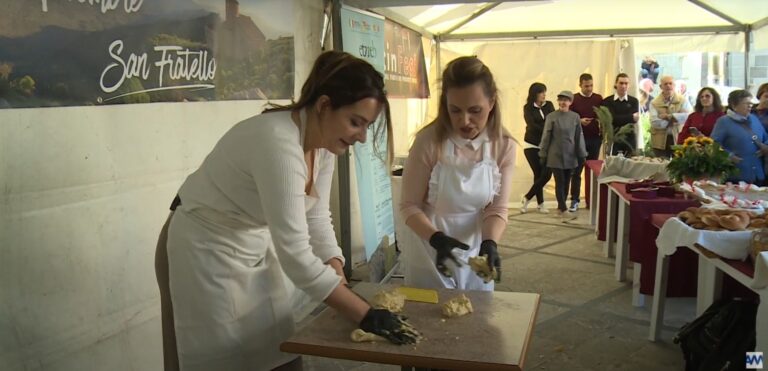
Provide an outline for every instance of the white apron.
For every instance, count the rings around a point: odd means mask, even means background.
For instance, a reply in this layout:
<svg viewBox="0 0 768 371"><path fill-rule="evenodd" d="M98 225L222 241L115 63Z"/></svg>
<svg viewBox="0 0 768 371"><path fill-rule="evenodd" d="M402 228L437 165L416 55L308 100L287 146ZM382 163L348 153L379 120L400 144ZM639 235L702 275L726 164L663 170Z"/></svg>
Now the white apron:
<svg viewBox="0 0 768 371"><path fill-rule="evenodd" d="M486 141L482 144L482 159L478 163L455 155L455 144L449 139L443 144L442 157L434 167L429 182L428 198L425 213L437 229L454 238L470 246L469 250L454 249L453 253L462 264L459 269L452 263L445 263L454 272L451 278L441 275L435 266L436 250L426 241L421 239L409 229L403 249L405 270L405 284L409 286L432 288L451 288L492 291L494 287L494 282L485 283L468 267L468 258L478 256L482 239L482 215L484 210L493 200L500 185L500 173L496 161L491 157L490 142Z"/></svg>
<svg viewBox="0 0 768 371"><path fill-rule="evenodd" d="M187 209L183 203L174 214L170 225L167 245L169 260L169 274L179 361L182 371L212 371L269 370L294 360L298 355L279 352L279 345L294 333L294 301L305 299L306 295L295 287L282 270L267 226L254 225L248 221L208 208ZM308 212L316 203L317 197L305 196L305 205ZM302 116L302 143L304 121ZM318 168L315 161L315 175Z"/></svg>

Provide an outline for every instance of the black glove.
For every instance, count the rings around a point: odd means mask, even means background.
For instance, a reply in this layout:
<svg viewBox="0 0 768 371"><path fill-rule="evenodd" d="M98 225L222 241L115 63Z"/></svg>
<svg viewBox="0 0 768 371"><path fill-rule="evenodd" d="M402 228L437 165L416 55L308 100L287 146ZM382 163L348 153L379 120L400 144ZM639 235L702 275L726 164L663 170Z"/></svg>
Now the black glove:
<svg viewBox="0 0 768 371"><path fill-rule="evenodd" d="M487 256L488 265L491 271L495 270L496 274L494 278L496 282L500 282L501 270L501 260L498 254L497 245L496 241L490 240L482 241L479 253L479 256Z"/></svg>
<svg viewBox="0 0 768 371"><path fill-rule="evenodd" d="M546 167L547 162L546 157L544 157L540 156L539 160L541 165L545 167Z"/></svg>
<svg viewBox="0 0 768 371"><path fill-rule="evenodd" d="M421 337L420 333L407 322L407 318L401 315L395 314L385 309L377 309L371 308L360 323L359 328L367 332L381 336L393 343L398 345L411 344L416 343Z"/></svg>
<svg viewBox="0 0 768 371"><path fill-rule="evenodd" d="M432 247L436 249L437 253L436 258L436 267L440 273L447 277L451 277L452 273L445 264L446 259L452 260L457 266L461 266L461 264L452 253L452 249L457 248L464 250L468 250L469 246L453 238L446 235L442 232L438 231L431 236L429 242Z"/></svg>

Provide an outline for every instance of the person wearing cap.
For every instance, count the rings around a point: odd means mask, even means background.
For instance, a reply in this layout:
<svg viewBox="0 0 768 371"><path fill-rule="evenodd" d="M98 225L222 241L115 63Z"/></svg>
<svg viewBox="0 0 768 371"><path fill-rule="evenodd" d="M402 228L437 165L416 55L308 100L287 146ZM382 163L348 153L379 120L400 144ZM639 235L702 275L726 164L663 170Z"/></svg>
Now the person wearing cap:
<svg viewBox="0 0 768 371"><path fill-rule="evenodd" d="M579 115L569 109L575 97L571 91L565 90L560 92L557 97L558 109L547 115L540 145L540 156L542 164L550 168L555 178L556 196L560 218L564 222L575 219L576 213L569 211L565 204L573 171L581 166L587 156L584 137Z"/></svg>

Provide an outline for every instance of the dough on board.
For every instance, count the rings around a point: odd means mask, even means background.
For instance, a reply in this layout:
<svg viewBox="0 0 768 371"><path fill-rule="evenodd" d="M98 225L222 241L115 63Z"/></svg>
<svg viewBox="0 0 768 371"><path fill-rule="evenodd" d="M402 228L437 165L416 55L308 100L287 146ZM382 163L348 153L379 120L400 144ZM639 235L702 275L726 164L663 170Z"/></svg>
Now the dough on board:
<svg viewBox="0 0 768 371"><path fill-rule="evenodd" d="M443 315L450 318L462 316L473 312L472 305L468 297L463 294L458 296L451 299L444 304L442 310Z"/></svg>
<svg viewBox="0 0 768 371"><path fill-rule="evenodd" d="M351 332L350 337L353 342L377 342L375 341L383 342L388 341L384 338L375 334L367 332L361 329L356 329Z"/></svg>
<svg viewBox="0 0 768 371"><path fill-rule="evenodd" d="M384 290L377 293L372 300L371 304L374 308L381 309L385 309L389 311L395 313L401 313L405 304L406 296L398 291L396 288L391 290Z"/></svg>

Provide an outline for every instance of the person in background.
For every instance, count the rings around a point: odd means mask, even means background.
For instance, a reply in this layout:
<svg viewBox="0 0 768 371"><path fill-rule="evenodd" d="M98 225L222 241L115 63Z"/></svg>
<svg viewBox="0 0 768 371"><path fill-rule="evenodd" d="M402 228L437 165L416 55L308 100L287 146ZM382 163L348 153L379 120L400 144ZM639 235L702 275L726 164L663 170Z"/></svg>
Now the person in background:
<svg viewBox="0 0 768 371"><path fill-rule="evenodd" d="M660 67L657 61L651 56L645 56L641 64L640 77L643 78L647 78L651 80L654 84L657 83L657 79L660 72Z"/></svg>
<svg viewBox="0 0 768 371"><path fill-rule="evenodd" d="M568 210L566 203L570 181L572 177L572 172L582 166L587 155L583 133L579 115L569 110L573 99L573 93L567 90L559 93L557 97L558 105L558 110L547 115L540 145L541 151L539 156L543 165L551 169L555 178L557 203L561 221L565 222L576 218L577 214Z"/></svg>
<svg viewBox="0 0 768 371"><path fill-rule="evenodd" d="M625 73L620 73L616 76L614 87L616 93L603 99L602 106L608 107L613 117L613 126L615 131L626 125L631 125L635 126L639 118L639 103L638 99L628 94L629 84L629 76ZM636 135L634 132L625 139L630 145L615 141L611 154L615 155L621 152L629 156L635 151L636 144Z"/></svg>
<svg viewBox="0 0 768 371"><path fill-rule="evenodd" d="M641 112L646 112L649 110L650 104L654 97L652 93L654 87L654 83L650 79L646 78L641 80L638 84L640 89L640 94L639 103Z"/></svg>
<svg viewBox="0 0 768 371"><path fill-rule="evenodd" d="M594 84L592 75L588 73L582 73L579 78L579 83L580 91L575 94L570 110L579 115L585 142L587 154L586 160L595 160L599 157L602 140L594 108L601 105L603 98L601 95L593 92L593 88ZM579 208L583 166L574 170L570 188L571 198L571 203L569 211L576 212Z"/></svg>
<svg viewBox="0 0 768 371"><path fill-rule="evenodd" d="M535 82L529 88L526 103L523 108L524 118L526 125L524 140L524 154L533 172L533 183L529 190L522 198L520 212L526 213L530 201L535 197L537 202L537 210L541 213L548 213L548 211L544 206L543 187L551 180L552 173L546 166L542 166L539 156L540 151L539 146L545 122L546 116L555 110L552 102L546 100L546 87L543 83Z"/></svg>
<svg viewBox="0 0 768 371"><path fill-rule="evenodd" d="M651 127L651 145L657 157L671 157L673 153L672 146L675 142L687 117L692 110L690 102L683 96L675 92L675 84L674 79L670 76L663 76L660 81L661 89L661 94L654 99L651 103L650 111Z"/></svg>
<svg viewBox="0 0 768 371"><path fill-rule="evenodd" d="M726 115L717 120L711 138L720 144L724 149L730 153L732 160L740 171L728 180L736 182L741 181L758 185L766 184L766 176L763 162L768 154L768 135L756 116L750 113L752 94L745 90L735 90L728 95L728 110Z"/></svg>
<svg viewBox="0 0 768 371"><path fill-rule="evenodd" d="M753 106L752 113L757 116L757 117L762 124L765 130L768 131L768 83L763 83L765 84L761 84L757 91L756 97L758 100L758 104Z"/></svg>
<svg viewBox="0 0 768 371"><path fill-rule="evenodd" d="M431 288L449 288L494 291L494 280L486 282L469 268L468 258L486 255L489 268L497 272L496 280L500 279L501 264L496 245L507 226L508 204L515 160L516 144L502 124L496 84L489 68L477 57L461 57L449 62L442 74L442 85L437 118L417 133L403 171L400 211L406 224L415 235L412 243L403 247L404 278L406 285Z"/></svg>
<svg viewBox="0 0 768 371"><path fill-rule="evenodd" d="M387 120L375 130L375 136L391 133L391 122L383 78L370 64L347 53L332 51L319 55L302 89L299 100L287 106L277 106L232 127L220 140L198 169L184 181L172 206L173 212L163 229L157 255L164 258L157 262L158 280L162 292L170 293L172 309L179 366L184 370L301 370L301 359L294 354L282 353L278 346L294 333L294 319L290 300L293 289L284 277L315 300L323 301L364 330L381 336L396 344L413 344L420 335L402 317L383 309L374 309L345 285L343 274L344 259L336 241L330 215L330 193L336 155L345 153L353 143L366 141L369 126L382 114ZM167 241L161 241L167 231Z"/></svg>
<svg viewBox="0 0 768 371"><path fill-rule="evenodd" d="M682 144L688 137L701 135L710 137L716 121L725 114L722 106L721 99L717 91L709 87L704 87L698 93L694 110L687 118L677 138L677 144Z"/></svg>

